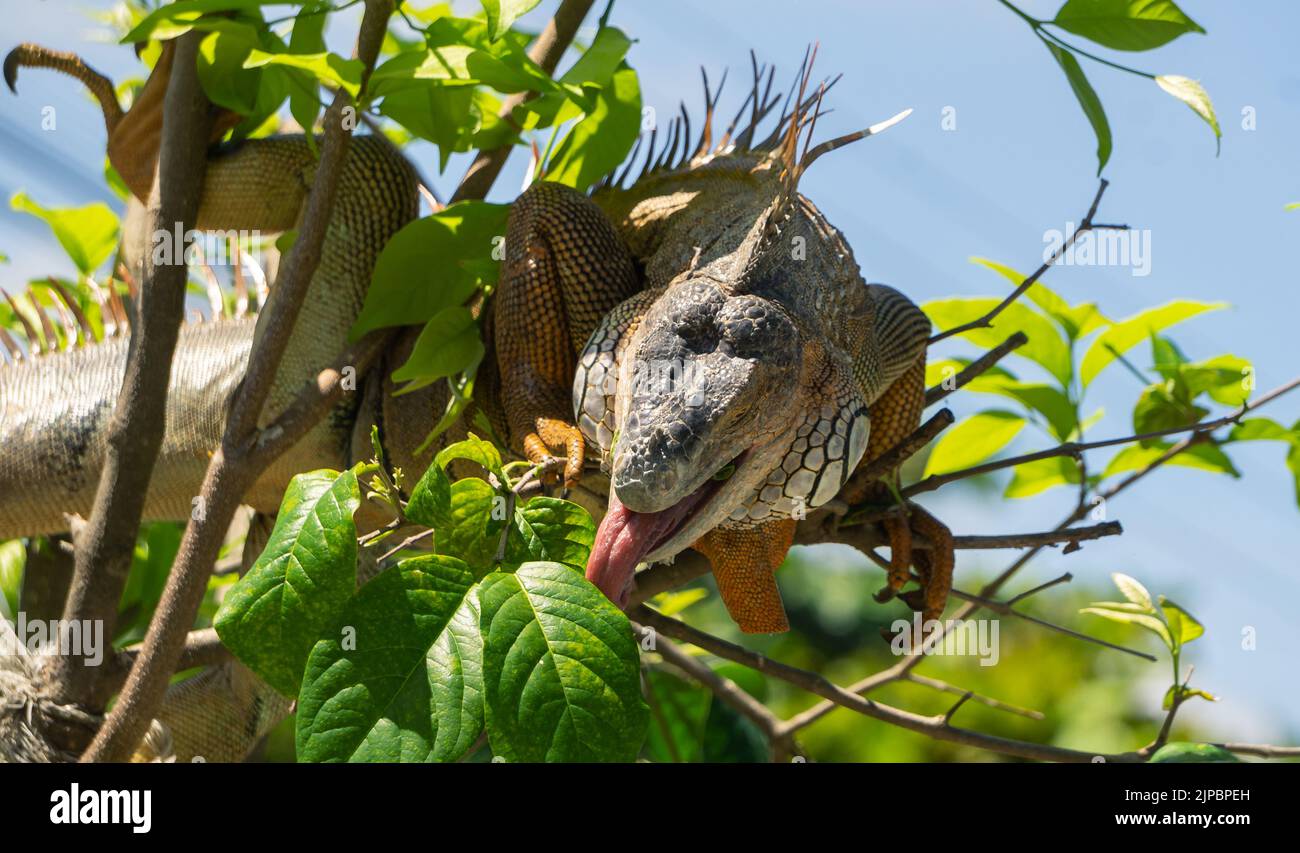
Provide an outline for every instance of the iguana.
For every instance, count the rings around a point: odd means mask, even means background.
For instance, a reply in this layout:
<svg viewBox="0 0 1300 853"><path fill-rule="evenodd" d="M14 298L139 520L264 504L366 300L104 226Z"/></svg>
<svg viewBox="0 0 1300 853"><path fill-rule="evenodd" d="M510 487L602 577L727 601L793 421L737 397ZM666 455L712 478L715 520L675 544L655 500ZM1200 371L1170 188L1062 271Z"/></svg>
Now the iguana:
<svg viewBox="0 0 1300 853"><path fill-rule="evenodd" d="M810 139L824 89L807 96L810 63L805 61L773 131L759 142L755 131L782 98L771 95L772 73L756 67L750 95L716 145L711 138L716 98L706 89L704 131L692 147L687 122L674 122L668 144L656 151L654 134L640 175L628 183L632 163L589 194L541 180L522 192L510 210L500 282L481 312L487 349L473 405L446 439L460 438L480 412L517 456L538 463L561 460L563 483L603 513L586 575L615 602L624 606L641 563L666 560L690 547L708 557L725 607L744 632L783 632L788 626L774 574L791 546L801 512L831 502L895 501L887 485L854 475L919 424L929 321L911 301L890 287L866 284L845 240L798 190L798 179L818 156L890 124L797 150L805 131ZM105 427L126 358L127 342L116 338L67 352L36 355L0 369L0 538L62 531L67 513L88 512L105 450ZM416 174L395 150L380 138L361 136L348 156L322 260L294 331L266 415L271 416L340 349L363 303L372 266L388 238L417 214ZM221 430L225 401L240 379L256 329L245 319L183 328L168 393L166 438L146 500L146 519L185 519ZM273 513L292 474L370 457L370 428L377 425L387 458L415 476L430 462L414 450L447 401L440 385L394 398L387 376L409 351L409 336L361 388L261 477L244 501L262 513ZM293 228L315 165L302 135L254 139L212 149L197 227L280 231ZM111 83L73 55L22 44L4 62L11 88L19 66L55 68L85 82L104 107L110 158L138 198L147 198L158 148L170 51L165 51L129 114L118 108ZM898 592L918 569L928 618L940 614L951 583L952 553L948 529L919 507L910 505L887 524L892 548L889 588ZM932 540L931 557L909 548L913 529ZM583 473L597 461L609 476Z"/></svg>

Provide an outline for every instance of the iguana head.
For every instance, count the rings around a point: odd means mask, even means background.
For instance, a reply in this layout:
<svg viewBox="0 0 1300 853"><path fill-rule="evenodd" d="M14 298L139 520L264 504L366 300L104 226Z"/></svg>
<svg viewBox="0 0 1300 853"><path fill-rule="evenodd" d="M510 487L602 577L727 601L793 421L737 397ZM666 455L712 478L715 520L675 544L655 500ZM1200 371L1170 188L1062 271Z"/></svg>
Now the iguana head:
<svg viewBox="0 0 1300 853"><path fill-rule="evenodd" d="M870 355L874 302L847 245L810 202L797 193L798 175L819 154L882 129L903 116L795 156L800 130L820 97L804 102L801 92L797 107L767 143L739 151L711 151L703 144L682 168L643 178L621 196L602 200L613 214L656 234L654 249L646 260L647 289L610 313L588 342L575 377L574 400L578 422L589 441L600 447L611 476L610 499L588 562L587 577L622 607L628 598L637 564L669 559L718 526L748 526L796 516L833 498L865 452L869 429L866 393L875 383Z"/></svg>

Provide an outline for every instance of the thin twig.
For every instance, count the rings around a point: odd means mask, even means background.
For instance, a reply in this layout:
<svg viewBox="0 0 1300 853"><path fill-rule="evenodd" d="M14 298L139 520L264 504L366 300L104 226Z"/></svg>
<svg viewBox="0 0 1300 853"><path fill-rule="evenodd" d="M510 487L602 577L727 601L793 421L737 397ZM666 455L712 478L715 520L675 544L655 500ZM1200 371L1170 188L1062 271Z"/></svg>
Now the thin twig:
<svg viewBox="0 0 1300 853"><path fill-rule="evenodd" d="M792 737L777 734L782 721L764 705L731 680L719 675L711 668L670 641L660 638L656 643L654 650L679 669L706 687L723 702L753 722L770 741L774 750L779 748L790 754L796 751ZM649 629L634 622L633 629L637 634L644 635Z"/></svg>
<svg viewBox="0 0 1300 853"><path fill-rule="evenodd" d="M1108 181L1102 179L1089 210L1076 230L1067 237L1047 261L1046 261L995 307L981 317L939 333L929 339L930 346L945 339L975 329L991 327L994 319L1028 290L1061 258L1082 234L1098 229L1128 230L1126 225L1106 225L1094 224L1093 220L1103 195L1108 185Z"/></svg>
<svg viewBox="0 0 1300 853"><path fill-rule="evenodd" d="M821 675L781 663L701 631L641 605L631 614L636 621L652 626L662 634L693 644L720 657L736 662L820 696L839 706L845 707L872 718L937 739L1033 760L1071 762L1092 762L1098 755L1094 753L1010 739L950 726L944 717L919 715L866 699L834 684ZM1137 752L1101 756L1108 762L1133 762L1143 760Z"/></svg>
<svg viewBox="0 0 1300 853"><path fill-rule="evenodd" d="M919 675L915 673L908 673L899 680L911 682L943 692L952 693L969 697L973 701L991 708L1020 716L1037 721L1045 720L1045 715L1039 711L1025 708L1001 701L948 683L941 680Z"/></svg>
<svg viewBox="0 0 1300 853"><path fill-rule="evenodd" d="M1066 456L1077 458L1085 451L1126 444L1131 444L1182 433L1208 433L1227 425L1237 423L1248 413L1281 395L1300 386L1299 376L1252 401L1245 403L1227 415L1193 424L1115 438L1088 442L1066 442L1060 445L1031 453L989 462L943 474L932 475L903 489L901 493L905 498L936 489L948 483L1044 459Z"/></svg>
<svg viewBox="0 0 1300 853"><path fill-rule="evenodd" d="M954 376L927 390L925 401L927 407L938 402L995 366L1003 357L1028 342L1028 336L1022 331L1017 331L996 347L991 349L978 359L972 362Z"/></svg>
<svg viewBox="0 0 1300 853"><path fill-rule="evenodd" d="M979 595L964 592L955 588L951 590L951 596L976 604L985 609L1006 616L1013 616L1073 638L1099 645L1153 662L1157 661L1156 656L1098 638L1014 609L1008 603L992 600Z"/></svg>

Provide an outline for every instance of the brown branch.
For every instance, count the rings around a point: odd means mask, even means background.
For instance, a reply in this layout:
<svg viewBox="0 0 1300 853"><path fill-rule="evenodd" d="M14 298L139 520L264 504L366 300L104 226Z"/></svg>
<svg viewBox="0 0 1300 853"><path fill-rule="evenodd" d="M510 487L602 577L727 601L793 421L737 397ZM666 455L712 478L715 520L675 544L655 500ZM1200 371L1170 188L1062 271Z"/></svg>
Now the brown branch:
<svg viewBox="0 0 1300 853"><path fill-rule="evenodd" d="M552 19L541 32L528 51L529 58L548 74L552 74L595 0L563 0ZM469 199L482 199L487 195L513 149L513 143L493 149L479 151L450 200L451 203ZM509 95L503 102L498 116L513 125L512 113L515 108L536 95L535 91Z"/></svg>
<svg viewBox="0 0 1300 853"><path fill-rule="evenodd" d="M996 601L983 596L966 593L957 589L952 589L951 596L978 605L982 608L1006 616L1014 616L1050 630L1080 640L1099 645L1153 662L1157 661L1156 656L1092 636L1014 609L1009 602ZM1015 599L1023 598L1023 594Z"/></svg>
<svg viewBox="0 0 1300 853"><path fill-rule="evenodd" d="M954 537L954 548L958 550L980 550L1010 548L1040 548L1063 543L1074 543L1122 534L1122 526L1117 522L1103 522L1095 525L1074 528L1060 527L1052 531L985 535L962 535ZM683 585L712 571L708 560L694 551L688 550L677 555L671 563L658 564L636 574L636 587L629 597L629 607L644 603L659 594ZM863 551L888 544L888 538L875 525L843 523L837 528L827 526L829 513L818 513L799 525L794 544L809 545L827 543L846 544ZM924 537L917 535L913 547L926 551L932 546Z"/></svg>
<svg viewBox="0 0 1300 853"><path fill-rule="evenodd" d="M877 480L891 472L927 445L940 433L956 420L950 409L945 408L938 412L895 446L859 469L852 476L852 487L859 488Z"/></svg>
<svg viewBox="0 0 1300 853"><path fill-rule="evenodd" d="M914 673L907 673L900 680L914 683L940 691L969 697L973 701L991 708L1038 721L1044 720L1045 716L1042 712L1007 703L963 688L957 687L941 680L919 675Z"/></svg>
<svg viewBox="0 0 1300 853"><path fill-rule="evenodd" d="M1255 401L1246 403L1224 416L1194 424L1116 438L1087 442L1066 442L1058 446L1027 454L993 461L943 474L932 475L905 488L900 492L905 498L935 489L952 482L1044 459L1067 456L1079 459L1082 453L1089 450L1139 442L1189 432L1193 435L1208 433L1227 425L1237 423L1246 414L1274 399L1300 386L1299 376L1263 395ZM1179 452L1190 445L1189 441Z"/></svg>
<svg viewBox="0 0 1300 853"><path fill-rule="evenodd" d="M183 318L187 271L183 260L157 265L152 252L147 254L137 321L131 334L125 373L107 432L107 451L87 529L76 544L73 583L64 611L65 620L94 622L103 626L105 636L112 636L120 598L130 567L148 486L164 435L166 402L173 356ZM178 40L164 103L161 152L149 204L151 233L183 233L195 224L206 168L205 152L214 119L197 77L195 57L201 33L189 33ZM82 656L65 654L53 658L48 676L53 698L60 704L75 704L98 710L108 698L98 687L98 672ZM86 745L84 741L66 744L75 752Z"/></svg>
<svg viewBox="0 0 1300 853"><path fill-rule="evenodd" d="M938 402L995 366L1006 355L1028 342L1028 338L1023 331L1017 331L996 347L991 349L978 359L972 362L954 376L950 382L944 381L926 391L925 406L929 406Z"/></svg>
<svg viewBox="0 0 1300 853"><path fill-rule="evenodd" d="M223 644L213 628L192 630L187 634L176 671L192 668L220 664L232 659L232 655ZM119 688L142 651L138 645L117 652L103 677L115 689Z"/></svg>
<svg viewBox="0 0 1300 853"><path fill-rule="evenodd" d="M819 674L787 665L706 633L640 605L632 614L635 619L674 639L693 644L722 658L736 662L820 696L839 706L845 707L872 718L937 739L1033 760L1069 762L1092 762L1098 755L1094 753L1004 738L951 726L943 716L923 716L869 700L834 684ZM1133 762L1143 760L1137 752L1101 756L1108 762Z"/></svg>
<svg viewBox="0 0 1300 853"><path fill-rule="evenodd" d="M1108 185L1108 181L1102 179L1091 206L1079 226L1046 261L995 307L980 318L954 327L933 336L929 340L930 346L947 338L975 329L991 327L994 319L1028 290L1063 256L1082 234L1098 229L1128 230L1126 225L1108 225L1094 224L1093 220L1103 195Z"/></svg>
<svg viewBox="0 0 1300 853"><path fill-rule="evenodd" d="M733 681L718 674L713 669L671 642L659 639L654 648L663 658L709 689L717 698L754 723L769 741L774 755L794 755L797 751L792 735L780 733L782 721L770 710ZM633 630L637 633L643 635L650 630L633 621Z"/></svg>
<svg viewBox="0 0 1300 853"><path fill-rule="evenodd" d="M173 567L137 661L114 707L82 759L86 761L126 761L160 707L170 674L174 672L229 524L243 494L271 455L266 446L284 448L286 439L257 431L257 421L269 392L308 285L318 265L340 175L351 141L350 123L343 122L343 110L352 103L345 93L338 93L326 113L318 166L309 191L299 232L260 323L263 327L249 359L249 368L231 406L222 443L208 467L201 492L205 512L187 526ZM393 9L392 0L367 0L356 52L363 65L363 89L375 62ZM315 402L289 408L300 419L326 407ZM326 380L321 397L340 392L337 376Z"/></svg>
<svg viewBox="0 0 1300 853"><path fill-rule="evenodd" d="M954 537L954 548L964 550L1040 547L1064 543L1075 543L1123 534L1122 525L1115 520L1082 527L1074 527L1051 531L1016 534L966 535ZM923 547L929 547L928 543L917 543Z"/></svg>

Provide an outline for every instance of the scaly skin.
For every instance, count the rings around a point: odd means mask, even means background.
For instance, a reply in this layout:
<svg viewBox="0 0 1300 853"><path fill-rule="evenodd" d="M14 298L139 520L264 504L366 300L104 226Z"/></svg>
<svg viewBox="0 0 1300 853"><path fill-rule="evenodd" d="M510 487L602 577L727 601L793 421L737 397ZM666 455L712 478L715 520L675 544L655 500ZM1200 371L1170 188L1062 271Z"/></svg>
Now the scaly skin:
<svg viewBox="0 0 1300 853"><path fill-rule="evenodd" d="M798 516L837 497L880 498L881 486L855 483L853 471L893 445L919 423L928 321L912 303L891 288L866 284L843 238L796 188L795 144L810 105L801 96L783 138L751 148L752 126L730 142L654 168L627 188L612 185L590 197L554 184L536 183L513 206L501 279L484 317L489 346L476 403L514 452L535 462L562 458L566 486L577 487L587 458L607 466L610 494L587 576L621 604L640 562L664 560L692 546L709 558L729 612L745 632L785 631L787 623L773 574L789 549ZM20 416L6 417L0 486L23 485L29 494L0 501L0 537L62 529L62 512L87 510L102 453L103 421L121 374L125 346L99 345L81 354L40 357L34 364L0 371L0 404ZM416 214L415 181L410 167L381 141L361 137L348 158L323 255L264 414L268 420L338 351L360 308L375 259L389 236ZM169 400L168 436L145 504L147 518L184 517L220 431L221 415L254 335L244 323L187 329L182 335ZM198 224L199 228L285 231L296 224L314 166L305 138L253 140L212 155ZM373 421L383 427L386 453L415 476L422 466L412 448L439 409L436 389L391 400L371 383L268 470L245 501L271 513L291 475L312 468L345 466L355 437ZM160 131L166 64L160 63L130 115L107 116L110 156L138 195L149 190ZM927 618L941 612L952 572L945 527L911 506L912 523L890 526L895 562L889 586L901 588L914 561L923 580ZM250 726L242 747L266 722L233 678L175 699L190 710L173 716L193 750L217 715L202 712L204 701L220 702ZM17 62L59 68L98 86L85 65L24 45ZM50 406L57 392L46 379L76 372L75 410ZM909 547L913 526L938 545L928 562ZM74 453L69 430L92 451ZM47 477L51 458L68 471ZM448 438L463 434L473 410ZM599 477L580 485L603 491Z"/></svg>
<svg viewBox="0 0 1300 853"><path fill-rule="evenodd" d="M43 356L0 370L0 496L0 539L66 530L65 513L88 514L106 449L106 428L125 364L126 342L100 343L79 352ZM418 200L414 170L381 139L358 137L341 173L336 205L322 253L264 411L263 422L269 422L337 355L362 305L374 263L388 238L416 215ZM144 509L145 520L188 518L209 457L219 442L227 400L242 374L255 331L251 321L225 321L182 329L170 386L164 448L152 478ZM285 136L250 140L210 156L196 227L208 231L259 231L267 235L295 228L316 163L305 137ZM147 198L161 135L161 106L172 52L167 49L128 116L106 116L113 162L142 201ZM292 475L319 467L347 467L358 398L353 394L260 477L245 501L260 511L274 513ZM11 54L4 67L11 83L19 64L53 67L93 81L101 78L77 60L26 44Z"/></svg>

